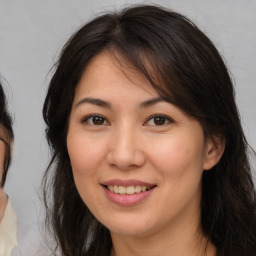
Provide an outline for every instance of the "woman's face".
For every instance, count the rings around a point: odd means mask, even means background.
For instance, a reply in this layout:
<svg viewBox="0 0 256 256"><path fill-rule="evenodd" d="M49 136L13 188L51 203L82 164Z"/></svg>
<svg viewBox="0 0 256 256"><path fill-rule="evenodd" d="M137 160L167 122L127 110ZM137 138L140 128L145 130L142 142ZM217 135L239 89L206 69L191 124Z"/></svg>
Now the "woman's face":
<svg viewBox="0 0 256 256"><path fill-rule="evenodd" d="M205 141L203 130L199 122L187 115L177 107L162 100L146 79L134 71L123 68L106 52L102 52L92 59L86 68L76 89L70 117L67 139L67 145L76 186L83 201L98 220L110 230L112 234L135 236L151 235L161 232L173 230L182 225L184 231L191 226L196 227L199 223L200 215L201 181L203 170L211 168L214 163L210 156L215 147L211 141Z"/></svg>

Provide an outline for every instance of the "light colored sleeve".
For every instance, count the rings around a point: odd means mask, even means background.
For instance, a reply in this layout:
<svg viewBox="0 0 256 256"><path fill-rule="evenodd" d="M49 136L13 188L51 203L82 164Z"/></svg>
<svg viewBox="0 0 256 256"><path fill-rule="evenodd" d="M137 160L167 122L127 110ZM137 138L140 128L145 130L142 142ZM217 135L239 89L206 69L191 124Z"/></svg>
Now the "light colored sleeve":
<svg viewBox="0 0 256 256"><path fill-rule="evenodd" d="M13 209L10 199L8 199L7 205L4 214L3 218L0 223L0 255L3 256L10 256L11 251L17 244L17 217L15 212Z"/></svg>

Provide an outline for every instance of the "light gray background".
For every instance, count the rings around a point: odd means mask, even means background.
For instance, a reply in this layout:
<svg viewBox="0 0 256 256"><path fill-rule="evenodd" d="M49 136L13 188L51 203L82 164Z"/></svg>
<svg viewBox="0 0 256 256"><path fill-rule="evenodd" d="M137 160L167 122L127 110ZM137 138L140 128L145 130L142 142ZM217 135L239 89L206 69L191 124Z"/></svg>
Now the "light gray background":
<svg viewBox="0 0 256 256"><path fill-rule="evenodd" d="M66 0L0 0L0 73L7 81L2 81L6 90L9 103L9 108L14 117L14 125L15 139L13 161L9 173L6 189L11 198L19 219L19 238L20 246L14 255L46 255L38 225L42 219L42 209L40 199L40 184L43 173L49 160L49 153L44 136L44 125L41 112L48 82L52 74L50 70L63 45L72 33L85 22L97 14L107 10L118 9L125 5L133 3L154 3L147 1L89 0L70 1ZM253 148L256 148L256 55L256 0L165 0L159 0L154 2L175 10L189 17L210 37L224 57L234 77L238 104L242 118L243 125L249 141Z"/></svg>

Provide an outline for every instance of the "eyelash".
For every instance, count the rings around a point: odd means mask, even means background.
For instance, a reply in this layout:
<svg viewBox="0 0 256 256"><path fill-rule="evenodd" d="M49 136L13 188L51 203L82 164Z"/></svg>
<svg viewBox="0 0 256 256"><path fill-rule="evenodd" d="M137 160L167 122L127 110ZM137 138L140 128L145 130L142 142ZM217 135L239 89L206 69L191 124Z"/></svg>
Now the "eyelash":
<svg viewBox="0 0 256 256"><path fill-rule="evenodd" d="M155 114L151 116L150 116L143 125L146 126L161 126L169 124L175 122L171 118L165 115L161 114ZM83 118L81 122L83 123L87 123L90 125L99 126L104 125L108 125L110 124L102 115L98 114L90 114ZM155 122L158 120L155 119L159 118L161 118L157 121L164 121L164 123L156 124L149 124L149 123L152 119L154 123ZM94 119L99 118L101 119L97 121L103 121L103 123L96 124L93 122L98 120L92 120ZM91 118L91 123L90 121Z"/></svg>

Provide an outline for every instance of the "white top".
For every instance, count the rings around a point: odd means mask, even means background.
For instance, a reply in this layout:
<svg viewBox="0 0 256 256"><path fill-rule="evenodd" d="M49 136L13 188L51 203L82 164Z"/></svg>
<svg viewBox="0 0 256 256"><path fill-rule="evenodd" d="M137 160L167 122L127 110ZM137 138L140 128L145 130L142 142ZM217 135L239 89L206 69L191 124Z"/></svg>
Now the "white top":
<svg viewBox="0 0 256 256"><path fill-rule="evenodd" d="M0 256L10 256L11 251L13 247L17 244L17 218L11 204L10 199L8 199L7 205L5 210L4 215L0 223Z"/></svg>

